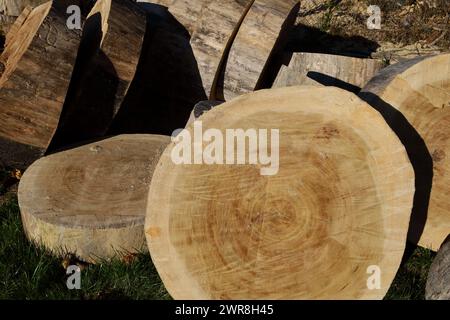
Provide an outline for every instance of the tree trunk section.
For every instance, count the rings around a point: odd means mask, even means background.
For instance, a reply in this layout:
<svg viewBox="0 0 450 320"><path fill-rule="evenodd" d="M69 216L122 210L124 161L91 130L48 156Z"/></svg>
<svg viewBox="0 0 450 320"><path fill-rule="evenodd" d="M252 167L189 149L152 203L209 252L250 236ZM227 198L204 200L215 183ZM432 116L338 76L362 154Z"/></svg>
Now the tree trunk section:
<svg viewBox="0 0 450 320"><path fill-rule="evenodd" d="M220 74L226 55L230 48L242 22L250 7L254 0L235 1L237 0L215 0L206 5L197 24L194 32L191 38L191 43L194 54L198 62L198 66L205 92L209 96L218 79L216 79Z"/></svg>
<svg viewBox="0 0 450 320"><path fill-rule="evenodd" d="M83 38L83 43L80 47L76 68L77 72L73 78L61 119L59 127L52 144L52 150L72 144L104 136L120 109L136 73L142 50L146 28L146 20L145 13L131 0L98 0L86 22ZM93 30L100 31L95 36Z"/></svg>
<svg viewBox="0 0 450 320"><path fill-rule="evenodd" d="M224 72L217 84L216 92L210 98L214 100L229 100L239 95L247 93L265 87L269 80L273 71L272 58L276 57L283 49L287 38L287 33L294 24L300 6L298 1L294 0L284 1L286 0L255 0L243 21L232 45L224 68Z"/></svg>
<svg viewBox="0 0 450 320"><path fill-rule="evenodd" d="M416 172L416 195L412 217L409 240L422 246L436 251L450 232L450 200L448 193L450 182L450 136L449 132L450 122L450 53L437 56L422 57L399 63L385 69L364 88L360 95L381 112L406 147Z"/></svg>
<svg viewBox="0 0 450 320"><path fill-rule="evenodd" d="M343 56L313 53L293 53L288 66L283 66L278 75L273 86L275 88L301 85L326 86L336 86L357 93L382 69L382 63L377 60L371 59L362 59Z"/></svg>
<svg viewBox="0 0 450 320"><path fill-rule="evenodd" d="M145 247L145 239L143 229L148 189L152 174L161 153L170 141L170 137L145 135L124 135L48 156L37 161L26 171L20 182L18 196L23 223L26 234L31 241L41 244L56 254L64 254L64 249L85 261L94 263L102 259L109 259L122 252L135 252Z"/></svg>
<svg viewBox="0 0 450 320"><path fill-rule="evenodd" d="M79 4L79 1L62 1L48 2L34 9L14 36L14 41L10 42L0 58L0 63L5 67L0 79L0 160L11 166L21 168L25 167L45 152L56 129L69 85L81 38L81 32L77 30L69 30L66 25L66 10L68 5Z"/></svg>
<svg viewBox="0 0 450 320"><path fill-rule="evenodd" d="M349 92L335 88L293 87L273 90L264 90L243 96L216 107L202 116L203 132L214 127L214 139L198 143L199 128L191 125L164 152L155 171L150 188L145 230L152 259L167 289L174 299L382 299L389 288L398 270L404 252L414 193L414 173L404 147L378 112ZM194 155L204 155L206 160L219 154L226 155L241 149L232 143L228 151L220 148L229 144L226 131L233 128L244 130L267 130L247 134L244 151L245 165L222 164L218 158L211 164L175 164L181 154L180 145L192 145ZM279 170L273 175L262 175L269 165L261 157L267 149L276 170L275 155L279 154ZM382 269L379 290L372 290L368 269L371 265ZM250 164L248 151L260 158ZM271 129L279 129L279 142L275 137ZM258 136L265 135L268 143L267 147Z"/></svg>

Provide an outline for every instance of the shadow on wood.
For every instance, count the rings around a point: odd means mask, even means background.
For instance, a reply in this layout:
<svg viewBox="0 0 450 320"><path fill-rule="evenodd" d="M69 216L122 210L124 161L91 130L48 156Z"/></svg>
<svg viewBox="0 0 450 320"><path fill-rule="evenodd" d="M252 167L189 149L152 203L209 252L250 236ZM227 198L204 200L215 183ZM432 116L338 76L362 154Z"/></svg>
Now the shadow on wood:
<svg viewBox="0 0 450 320"><path fill-rule="evenodd" d="M141 3L148 16L148 22L146 36L144 42L144 47L136 76L125 99L122 107L109 130L109 134L136 133L148 133L170 135L177 129L184 128L192 110L198 101L207 100L207 96L203 88L197 62L194 56L190 43L190 37L188 31L168 12L166 7L158 5Z"/></svg>

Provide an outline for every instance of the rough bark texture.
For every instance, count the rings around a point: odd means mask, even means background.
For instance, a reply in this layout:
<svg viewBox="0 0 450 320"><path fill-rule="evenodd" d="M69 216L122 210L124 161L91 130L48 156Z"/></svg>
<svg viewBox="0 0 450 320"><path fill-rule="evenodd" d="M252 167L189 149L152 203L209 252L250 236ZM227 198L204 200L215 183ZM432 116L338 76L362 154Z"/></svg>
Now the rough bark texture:
<svg viewBox="0 0 450 320"><path fill-rule="evenodd" d="M450 235L445 242L444 242L439 250L437 255L430 269L426 287L426 300L450 300Z"/></svg>
<svg viewBox="0 0 450 320"><path fill-rule="evenodd" d="M223 145L227 144L225 129L279 129L279 145L275 140L270 149L276 154L275 144L279 146L279 172L272 176L261 176L262 164L249 164L248 150L263 152L265 144L245 148L247 164L236 165L216 164L174 165L172 153L181 146L175 140L164 152L155 171L150 188L145 230L152 259L169 293L176 299L382 299L397 272L404 252L414 193L414 173L404 147L378 112L349 92L335 88L319 88L306 86L261 91L240 97L217 107L202 116L203 130L217 128L224 138ZM370 290L367 284L369 266L378 266L382 269L381 290ZM194 128L191 124L187 129L193 138ZM210 143L203 142L203 150L207 150ZM225 152L219 147L216 154Z"/></svg>
<svg viewBox="0 0 450 320"><path fill-rule="evenodd" d="M0 144L0 160L11 166L24 167L28 165L35 159L36 154L44 153L47 148L56 129L69 85L81 38L81 32L77 30L69 30L66 25L66 6L79 1L56 1L46 3L34 9L29 15L26 21L14 37L14 41L10 43L1 56L0 61L5 67L0 79L0 139L5 142ZM24 147L23 157L17 158L5 153L13 142ZM26 155L26 149L30 149L30 156Z"/></svg>
<svg viewBox="0 0 450 320"><path fill-rule="evenodd" d="M273 87L283 87L300 85L329 86L334 86L343 88L353 92L359 92L377 73L382 67L382 63L376 60L370 59L364 59L333 55L313 53L293 53L288 66L283 66L278 75L274 83Z"/></svg>
<svg viewBox="0 0 450 320"><path fill-rule="evenodd" d="M409 236L409 240L424 247L437 250L450 232L450 199L448 193L450 182L450 141L449 137L450 117L450 53L437 56L421 57L396 64L381 71L362 91L360 96L381 112L387 121L400 138L407 149L416 172L416 194Z"/></svg>
<svg viewBox="0 0 450 320"><path fill-rule="evenodd" d="M273 71L272 59L282 50L287 39L287 33L294 24L299 8L299 2L295 0L256 0L252 5L243 22L231 47L223 74L218 80L216 91L211 98L213 99L226 101L241 94L247 93L267 86L268 83L272 84L276 74L272 75Z"/></svg>
<svg viewBox="0 0 450 320"><path fill-rule="evenodd" d="M140 58L146 29L146 19L145 14L133 0L98 0L86 23L83 38L83 43L80 47L76 68L78 72L73 78L59 126L52 144L52 148L62 147L74 143L103 136L107 131L123 102L135 75ZM98 30L97 35L94 30Z"/></svg>
<svg viewBox="0 0 450 320"><path fill-rule="evenodd" d="M170 141L170 137L145 135L132 135L130 136L119 136L60 153L54 154L36 161L25 173L20 183L18 197L25 231L30 240L42 244L56 254L62 253L63 248L89 262L95 262L99 259L113 258L117 251L134 252L143 248L145 241L143 229L148 188L154 168L163 150Z"/></svg>

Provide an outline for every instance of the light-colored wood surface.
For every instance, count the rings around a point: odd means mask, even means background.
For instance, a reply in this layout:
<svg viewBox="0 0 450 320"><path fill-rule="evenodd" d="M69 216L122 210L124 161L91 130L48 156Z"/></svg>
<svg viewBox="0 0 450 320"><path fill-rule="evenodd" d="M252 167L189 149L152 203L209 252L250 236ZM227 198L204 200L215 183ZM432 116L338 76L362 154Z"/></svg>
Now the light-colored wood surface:
<svg viewBox="0 0 450 320"><path fill-rule="evenodd" d="M442 245L439 250L437 255L434 260L429 272L426 288L426 300L450 300L450 234L447 239Z"/></svg>
<svg viewBox="0 0 450 320"><path fill-rule="evenodd" d="M404 252L414 193L414 173L403 145L378 112L352 94L336 88L318 88L306 86L264 90L240 97L219 106L200 117L204 130L212 128L220 130L225 137L225 129L280 129L279 160L279 173L273 176L260 176L261 165L175 165L170 157L176 142L171 143L159 161L151 183L145 227L147 240L153 261L169 293L176 299L380 299L384 297L397 271ZM380 290L369 290L367 284L370 274L366 273L370 266L378 266L382 272ZM186 128L193 135L193 125Z"/></svg>
<svg viewBox="0 0 450 320"><path fill-rule="evenodd" d="M79 53L77 68L78 76L72 78L70 97L66 102L56 135L53 142L54 147L63 146L104 136L120 109L136 73L142 50L146 28L146 19L145 14L133 0L98 0L90 13L85 25L85 35L94 30L101 32L93 39L85 39Z"/></svg>
<svg viewBox="0 0 450 320"><path fill-rule="evenodd" d="M282 49L286 31L294 24L296 15L299 9L299 1L293 0L255 0L244 20L231 47L224 71L223 81L219 81L215 94L211 98L215 100L219 100L223 99L227 101L239 95L250 92L256 89L259 83L264 77L264 72L268 62L275 52Z"/></svg>
<svg viewBox="0 0 450 320"><path fill-rule="evenodd" d="M426 223L419 242L421 246L437 250L450 232L450 199L449 195L450 175L450 53L431 57L422 57L394 65L385 69L364 88L362 95L368 96L367 100L376 107L383 102L400 111L409 123L418 132L425 143L429 154L433 161L432 165L434 170L430 199L428 206L428 211L420 212L421 215L427 215ZM426 173L421 159L416 174L420 176ZM417 146L413 145L410 152L417 158ZM404 132L404 127L396 127L400 132ZM422 188L424 183L419 182L418 188ZM416 224L415 228L421 229L423 227ZM421 204L426 209L426 204ZM409 239L415 242L417 239ZM418 217L417 221L423 220Z"/></svg>
<svg viewBox="0 0 450 320"><path fill-rule="evenodd" d="M123 135L45 157L34 163L25 173L20 182L18 196L25 232L32 241L40 243L57 254L64 249L89 262L95 262L97 258L112 258L117 251L128 251L133 252L144 247L145 241L143 229L148 188L154 168L162 152L170 141L170 137L146 135Z"/></svg>
<svg viewBox="0 0 450 320"><path fill-rule="evenodd" d="M0 13L11 16L19 16L25 7L29 6L34 7L36 7L44 3L49 0L0 0Z"/></svg>
<svg viewBox="0 0 450 320"><path fill-rule="evenodd" d="M0 79L0 159L8 165L22 167L26 166L31 160L35 159L46 150L56 129L74 68L82 33L78 30L69 30L66 25L66 13L67 5L72 1L50 1L34 9L8 46L0 57L0 61L5 67Z"/></svg>
<svg viewBox="0 0 450 320"><path fill-rule="evenodd" d="M193 53L198 63L198 67L205 92L209 96L222 68L224 60L226 59L226 54L231 46L242 21L247 13L254 0L235 1L237 0L212 0L207 3L204 8L193 33L190 41Z"/></svg>
<svg viewBox="0 0 450 320"><path fill-rule="evenodd" d="M281 69L273 86L274 88L301 85L308 85L321 86L323 85L317 77L320 77L330 85L333 85L333 77L335 79L334 84L339 85L337 82L341 82L360 88L364 87L383 67L380 61L372 59L365 59L342 56L316 53L293 53L288 66Z"/></svg>
<svg viewBox="0 0 450 320"><path fill-rule="evenodd" d="M167 7L169 12L174 16L181 25L183 25L191 36L194 32L198 21L202 15L205 6L207 6L212 0L137 0L140 2L155 3Z"/></svg>
<svg viewBox="0 0 450 320"><path fill-rule="evenodd" d="M21 13L15 20L13 24L6 35L5 40L5 47L6 47L10 46L13 41L15 36L19 31L22 26L25 22L29 15L32 11L32 7L30 6L26 6Z"/></svg>

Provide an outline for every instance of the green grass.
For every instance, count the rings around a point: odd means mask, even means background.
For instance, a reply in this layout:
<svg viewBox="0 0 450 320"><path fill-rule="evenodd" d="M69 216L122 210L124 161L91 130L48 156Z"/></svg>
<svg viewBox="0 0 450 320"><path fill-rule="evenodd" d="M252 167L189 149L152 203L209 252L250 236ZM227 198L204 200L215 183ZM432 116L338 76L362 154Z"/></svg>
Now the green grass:
<svg viewBox="0 0 450 320"><path fill-rule="evenodd" d="M62 264L62 259L54 257L45 250L30 244L24 236L16 197L12 195L0 208L0 299L46 299L67 300L82 299L86 300L103 299L170 299L161 282L148 254L139 254L129 265L119 260L88 267L82 271L81 284L81 290L68 290L66 286L67 275ZM400 270L388 294L386 299L423 299L427 274L433 258L432 252L422 248L418 248L410 259Z"/></svg>
<svg viewBox="0 0 450 320"><path fill-rule="evenodd" d="M68 277L62 263L62 259L54 257L45 250L29 243L23 233L16 196L12 196L0 208L0 299L54 299L58 300L89 299L170 299L161 282L148 254L138 254L129 265L119 260L103 263L95 266L91 265L81 272L81 290L68 290L66 283Z"/></svg>

